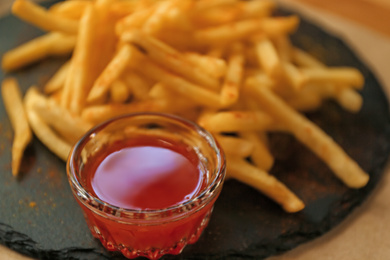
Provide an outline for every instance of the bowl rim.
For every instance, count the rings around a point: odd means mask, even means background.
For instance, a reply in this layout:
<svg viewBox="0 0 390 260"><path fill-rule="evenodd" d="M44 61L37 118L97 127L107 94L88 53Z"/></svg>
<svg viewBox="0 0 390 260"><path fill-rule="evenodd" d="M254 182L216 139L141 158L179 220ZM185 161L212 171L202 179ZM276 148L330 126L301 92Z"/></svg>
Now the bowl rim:
<svg viewBox="0 0 390 260"><path fill-rule="evenodd" d="M226 173L226 160L224 152L212 134L205 129L194 122L179 116L165 113L155 112L139 112L135 113L131 113L118 116L105 121L95 126L82 136L72 148L66 164L67 177L74 197L90 210L99 215L106 218L117 218L117 221L124 220L149 220L165 218L173 218L175 219L183 217L190 211L194 213L198 211L205 206L217 196L222 188ZM134 209L115 206L99 198L90 192L88 192L80 182L77 176L78 170L76 161L86 143L95 137L95 133L118 121L140 117L146 117L166 119L180 124L197 132L200 138L204 139L209 145L215 154L217 159L215 165L214 176L206 187L202 191L192 198L181 203L160 209Z"/></svg>

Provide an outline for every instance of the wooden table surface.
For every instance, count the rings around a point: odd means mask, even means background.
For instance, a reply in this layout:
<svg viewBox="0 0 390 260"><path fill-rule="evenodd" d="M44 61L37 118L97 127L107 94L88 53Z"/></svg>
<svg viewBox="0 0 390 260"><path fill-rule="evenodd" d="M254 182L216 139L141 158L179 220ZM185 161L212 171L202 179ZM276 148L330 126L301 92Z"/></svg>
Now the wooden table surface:
<svg viewBox="0 0 390 260"><path fill-rule="evenodd" d="M276 0L281 4L295 9L317 23L334 31L348 40L351 46L372 69L384 87L386 93L390 98L390 74L388 68L390 64L390 0ZM307 260L311 259L324 260L336 259L341 260L368 259L375 260L390 259L390 201L390 167L387 167L383 180L366 202L354 212L342 223L334 229L321 237L303 245L282 255L269 258L269 260ZM16 260L29 259L0 246L0 259L12 259ZM6 14L10 1L0 0L0 15Z"/></svg>
<svg viewBox="0 0 390 260"><path fill-rule="evenodd" d="M344 18L357 22L362 25L370 28L376 31L390 36L390 0L292 0L288 2L293 2L293 1L305 4L305 5L321 9L338 15Z"/></svg>

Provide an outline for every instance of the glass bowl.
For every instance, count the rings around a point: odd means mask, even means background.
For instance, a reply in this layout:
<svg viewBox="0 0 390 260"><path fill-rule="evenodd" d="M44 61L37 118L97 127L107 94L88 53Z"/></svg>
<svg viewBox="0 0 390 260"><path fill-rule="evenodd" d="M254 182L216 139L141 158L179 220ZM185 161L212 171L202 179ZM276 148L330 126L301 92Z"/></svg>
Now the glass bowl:
<svg viewBox="0 0 390 260"><path fill-rule="evenodd" d="M225 175L225 157L220 147L211 134L194 123L185 119L170 115L158 113L137 113L123 116L109 120L94 128L84 135L73 148L67 162L67 173L71 189L75 198L82 209L89 228L93 236L99 239L104 247L110 251L120 251L126 258L133 258L141 256L151 259L157 259L166 254L179 254L187 244L195 243L208 223L212 212L213 206L222 188ZM202 178L202 183L194 195L179 203L160 208L133 208L120 205L114 205L98 196L89 182L95 173L90 165L100 163L109 152L111 148L119 145L124 146L155 144L157 139L158 145L169 143L173 149L179 148L187 154L196 155L196 160L191 159L195 164ZM127 174L132 174L132 165L126 164ZM144 143L136 140L149 140ZM166 192L166 197L171 193Z"/></svg>

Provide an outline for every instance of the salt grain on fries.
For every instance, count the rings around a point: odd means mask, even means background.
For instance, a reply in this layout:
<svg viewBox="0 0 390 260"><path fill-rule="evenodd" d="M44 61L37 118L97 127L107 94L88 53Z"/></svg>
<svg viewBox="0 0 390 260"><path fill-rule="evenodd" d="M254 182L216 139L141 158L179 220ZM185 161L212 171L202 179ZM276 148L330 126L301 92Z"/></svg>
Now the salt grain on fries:
<svg viewBox="0 0 390 260"><path fill-rule="evenodd" d="M152 111L173 113L197 122L215 135L226 152L228 176L254 187L279 204L286 212L296 212L304 208L304 202L286 186L269 173L275 162L268 143L267 132L281 131L292 134L322 159L340 180L350 187L359 188L365 185L370 178L346 152L319 128L307 119L301 112L317 109L325 99L333 99L350 112L359 112L363 100L358 91L364 86L364 78L358 70L348 67L328 67L306 52L292 45L289 36L298 28L299 18L295 15L279 17L271 15L276 6L275 1L267 0L250 1L228 0L134 0L62 1L46 9L27 0L16 0L12 10L15 15L48 33L5 53L2 62L4 71L12 71L31 64L49 56L61 55L73 52L72 56L45 85L43 95L34 86L28 90L24 100L30 126L38 138L54 153L65 161L73 143L92 126L112 117L131 112ZM15 141L13 150L18 150L13 163L13 173L17 174L23 149L30 139L23 140L23 145L16 144L20 134L19 128L30 129L25 123L22 127L15 127ZM21 98L3 94L6 105ZM9 81L4 81L3 91L8 89ZM9 112L11 120L15 117Z"/></svg>

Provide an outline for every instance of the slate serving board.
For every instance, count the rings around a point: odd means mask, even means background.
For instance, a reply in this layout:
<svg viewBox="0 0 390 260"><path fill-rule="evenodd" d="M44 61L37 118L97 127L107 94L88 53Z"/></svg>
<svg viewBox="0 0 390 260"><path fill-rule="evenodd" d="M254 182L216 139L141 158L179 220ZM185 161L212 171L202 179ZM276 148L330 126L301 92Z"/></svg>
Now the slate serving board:
<svg viewBox="0 0 390 260"><path fill-rule="evenodd" d="M348 113L332 102L328 102L316 112L306 115L329 134L370 174L371 178L367 186L358 190L347 189L319 159L289 135L275 134L270 135L272 150L277 160L272 172L303 199L307 206L303 211L295 214L287 214L277 205L252 188L232 180L226 182L221 195L216 204L210 224L196 244L188 246L180 256L167 256L162 259L260 259L284 252L323 234L338 224L359 205L364 201L380 180L390 152L390 122L388 103L380 84L370 70L342 40L302 18L302 22L297 32L292 38L294 44L312 53L329 65L353 66L362 71L366 79L363 91L364 103L362 110L357 114ZM27 151L23 166L24 173L17 180L11 176L11 164L10 149L12 141L12 130L3 106L0 106L0 243L23 254L41 259L124 259L121 255L106 252L90 234L81 212L73 198L66 178L65 163L52 154L36 138ZM42 33L35 28L26 24L11 16L0 19L0 54L17 45ZM9 75L17 77L24 91L32 84L44 83L66 59L50 59ZM4 73L0 71L0 81L5 77ZM280 14L285 14L289 11L283 10Z"/></svg>

